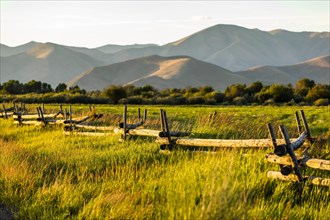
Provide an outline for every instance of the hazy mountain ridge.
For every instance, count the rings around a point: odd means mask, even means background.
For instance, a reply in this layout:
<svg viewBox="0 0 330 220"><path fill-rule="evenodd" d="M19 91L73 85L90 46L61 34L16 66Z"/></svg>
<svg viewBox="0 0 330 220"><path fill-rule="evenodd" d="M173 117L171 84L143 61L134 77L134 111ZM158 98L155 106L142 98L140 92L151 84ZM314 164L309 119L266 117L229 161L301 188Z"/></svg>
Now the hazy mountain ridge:
<svg viewBox="0 0 330 220"><path fill-rule="evenodd" d="M237 75L243 76L249 79L249 83L253 82L257 80L261 81L265 84L271 84L275 83L284 84L289 84L287 83L295 84L299 79L306 78L313 80L317 83L330 83L330 56L322 56L296 64L292 65L284 66L264 66L253 68L243 71L236 72Z"/></svg>
<svg viewBox="0 0 330 220"><path fill-rule="evenodd" d="M15 79L25 82L33 79L47 82L55 86L60 82L78 82L87 88L99 89L101 85L108 83L117 84L133 84L137 85L152 84L159 88L172 87L183 87L190 84L190 86L210 84L216 88L223 88L224 83L217 84L207 81L207 77L198 78L213 68L215 74L220 70L210 65L215 64L218 68L225 69L222 73L227 72L229 78L235 76L237 81L228 81L232 83L248 83L253 81L260 80L267 84L276 83L294 83L298 78L305 77L324 83L329 77L329 48L330 32L293 32L285 30L262 31L257 29L249 29L233 25L217 25L200 31L174 42L161 46L153 44L140 44L122 46L109 44L101 47L93 48L66 46L50 43L40 43L32 41L26 44L15 47L11 47L1 44L0 72L2 82ZM109 68L112 74L116 71L126 76L109 81L107 74ZM188 57L189 61L171 62L179 57ZM162 77L165 72L172 73L171 77L167 78ZM315 58L317 59L306 64L304 61ZM147 60L153 64L147 65L141 61ZM183 74L185 79L181 81L180 74ZM198 69L199 75L194 74ZM187 74L188 69L192 74ZM323 60L318 58L323 56ZM221 78L221 82L226 80ZM166 59L162 61L158 59Z"/></svg>
<svg viewBox="0 0 330 220"><path fill-rule="evenodd" d="M281 30L270 32L263 31L256 29L249 29L233 25L216 25L193 34L177 41L158 47L149 47L131 50L124 50L114 54L113 55L110 62L119 62L139 57L154 55L167 56L174 56L181 55L190 56L205 62L209 62L233 71L238 71L243 70L257 66L265 65L280 66L301 62L305 60L320 56L329 55L329 32L293 32Z"/></svg>
<svg viewBox="0 0 330 220"><path fill-rule="evenodd" d="M6 45L2 44L0 44L0 54L2 57L6 57L10 56L15 55L26 52L28 50L36 46L41 43L39 43L34 41L32 41L25 44L14 47L10 47Z"/></svg>
<svg viewBox="0 0 330 220"><path fill-rule="evenodd" d="M155 55L147 57L138 58L101 67L92 68L69 82L69 86L77 85L82 88L88 90L101 90L111 84L120 85L132 84L138 86L151 85L158 89L173 88L198 87L207 85L219 90L223 91L227 86L238 83L243 83L248 84L256 81L260 81L266 85L275 83L286 84L290 83L295 84L299 79L306 78L312 79L317 83L329 82L330 72L330 57L326 56L312 59L298 64L287 66L278 67L274 66L263 66L249 69L245 71L233 72L215 65L186 56L164 57Z"/></svg>
<svg viewBox="0 0 330 220"><path fill-rule="evenodd" d="M109 44L102 46L94 48L104 53L109 54L117 53L117 52L128 49L138 49L152 46L158 47L158 45L154 44L140 44L124 45L119 45Z"/></svg>
<svg viewBox="0 0 330 220"><path fill-rule="evenodd" d="M185 56L165 57L154 55L147 57L134 59L101 67L97 67L89 70L67 84L70 86L77 85L82 88L88 90L101 90L110 84L122 85L129 84L140 86L148 84L160 89L169 88L184 88L190 86L196 87L209 85L217 89L223 89L228 85L240 82L243 83L246 79L218 66L200 61L190 57Z"/></svg>
<svg viewBox="0 0 330 220"><path fill-rule="evenodd" d="M68 81L87 69L96 66L101 66L106 64L102 62L82 53L75 52L63 46L51 43L38 43L36 46L31 48L25 52L6 57L1 57L0 64L1 77L3 82L7 81L11 79L16 79L22 82L26 82L33 79L49 83L53 86L55 86L59 83Z"/></svg>

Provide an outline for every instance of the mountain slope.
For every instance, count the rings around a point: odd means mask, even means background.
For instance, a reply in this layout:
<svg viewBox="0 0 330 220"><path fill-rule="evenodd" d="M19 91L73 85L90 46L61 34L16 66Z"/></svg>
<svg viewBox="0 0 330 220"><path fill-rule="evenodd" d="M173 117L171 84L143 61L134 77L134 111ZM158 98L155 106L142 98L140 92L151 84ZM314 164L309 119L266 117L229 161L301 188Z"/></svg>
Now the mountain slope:
<svg viewBox="0 0 330 220"><path fill-rule="evenodd" d="M6 57L10 56L15 55L26 52L28 50L38 45L39 43L32 41L25 44L18 46L14 47L10 47L3 44L0 44L0 56L2 57Z"/></svg>
<svg viewBox="0 0 330 220"><path fill-rule="evenodd" d="M82 47L64 46L67 48L73 51L88 55L94 59L99 60L99 61L107 63L108 60L111 55L105 53L97 49L93 49Z"/></svg>
<svg viewBox="0 0 330 220"><path fill-rule="evenodd" d="M55 86L59 83L68 81L83 71L95 66L105 65L103 63L84 54L72 51L62 46L50 43L44 43L46 44L39 43L39 44L23 53L7 57L1 57L0 64L0 69L3 82L13 79L17 79L21 82L26 82L33 79L49 83L53 86Z"/></svg>
<svg viewBox="0 0 330 220"><path fill-rule="evenodd" d="M126 61L105 66L92 68L67 83L70 86L76 85L87 90L100 90L112 84L119 85L132 84L138 86L151 85L159 89L172 88L184 88L189 86L196 87L207 85L219 90L224 91L227 86L238 83L242 83L249 84L256 81L260 81L267 85L276 83L281 84L295 84L299 79L306 78L312 79L317 83L321 83L330 82L330 65L329 56L318 57L298 64L286 66L263 66L249 69L245 71L233 72L209 63L203 62L187 56L165 57L155 55L147 57L139 58Z"/></svg>
<svg viewBox="0 0 330 220"><path fill-rule="evenodd" d="M77 85L82 88L88 90L101 90L111 84L131 84L140 86L149 84L159 89L170 88L184 88L190 86L196 87L208 85L221 90L225 89L229 85L236 83L242 83L247 80L245 77L239 76L227 70L212 64L206 63L187 56L167 57L154 56L134 59L127 61L106 66L93 68L85 72L81 75L68 83L69 86Z"/></svg>
<svg viewBox="0 0 330 220"><path fill-rule="evenodd" d="M40 80L50 83L54 86L60 82L64 82L73 79L80 73L96 66L102 66L117 63L120 67L116 71L122 73L130 72L132 76L119 80L119 84L130 83L141 84L154 82L166 86L175 84L180 88L179 81L183 86L188 83L178 80L164 79L156 75L148 75L150 66L141 66L140 62L136 64L140 71L129 70L130 66L124 66L120 63L128 61L131 66L133 61L155 55L166 57L175 57L182 56L194 58L195 64L199 60L201 67L195 66L190 71L204 71L203 68L210 69L209 65L204 65L204 62L211 63L231 71L242 71L234 76L248 77L246 83L260 79L267 83L293 83L301 77L311 78L317 82L321 82L328 79L327 75L329 68L310 63L302 65L305 60L329 56L329 50L330 36L329 32L292 32L284 30L276 30L268 32L255 29L249 29L233 25L216 25L193 34L177 41L161 46L151 44L122 46L118 45L108 45L92 49L80 47L63 46L51 43L42 43L32 42L16 47L9 47L1 44L0 70L2 83L12 78L25 82L33 79ZM199 75L192 75L184 79L191 84ZM165 71L165 67L156 62L155 65ZM95 79L95 83L104 83L99 81ZM193 66L187 60L188 66ZM94 69L103 73L100 69Z"/></svg>
<svg viewBox="0 0 330 220"><path fill-rule="evenodd" d="M174 56L183 55L188 56L223 67L232 71L238 71L258 66L270 65L275 66L281 66L301 62L305 60L320 56L329 55L329 41L330 37L329 32L318 33L314 32L292 32L279 30L268 32L255 29L249 29L233 25L225 25L221 24L203 30L179 40L160 47L155 47L137 48L133 50L124 50L117 53L113 54L111 62L121 62L129 59L157 54L161 56Z"/></svg>
<svg viewBox="0 0 330 220"><path fill-rule="evenodd" d="M245 71L235 72L239 75L245 77L249 79L249 83L259 80L265 84L271 84L275 83L282 84L289 84L287 83L295 84L299 79L306 78L313 80L317 83L330 83L330 56L322 56L293 65L274 67L276 66L263 66L255 68L249 69Z"/></svg>
<svg viewBox="0 0 330 220"><path fill-rule="evenodd" d="M159 46L155 44L142 44L124 45L120 45L108 44L106 45L95 48L96 49L104 53L110 54L118 52L123 50L130 49L143 48L153 46Z"/></svg>

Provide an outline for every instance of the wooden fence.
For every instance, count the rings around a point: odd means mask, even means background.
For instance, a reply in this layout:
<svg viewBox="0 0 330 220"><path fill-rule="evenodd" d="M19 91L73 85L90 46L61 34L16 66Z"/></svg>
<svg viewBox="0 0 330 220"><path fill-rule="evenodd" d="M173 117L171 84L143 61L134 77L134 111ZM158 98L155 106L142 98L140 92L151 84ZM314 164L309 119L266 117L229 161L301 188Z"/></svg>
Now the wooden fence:
<svg viewBox="0 0 330 220"><path fill-rule="evenodd" d="M141 118L141 112L138 108L138 118L137 122L131 124L127 123L127 105L124 106L123 115L123 121L116 126L94 126L83 124L85 122L101 118L104 114L95 114L95 108L90 107L90 111L88 115L81 117L72 118L72 107L64 110L61 104L59 110L56 114L45 114L45 110L44 105L37 107L37 114L28 114L24 104L19 105L14 102L13 107L7 108L3 104L0 117L5 118L13 117L15 124L22 125L39 125L44 126L53 124L56 125L64 125L64 134L69 135L79 135L101 137L117 134L121 135L123 140L128 140L133 136L141 136L156 137L155 141L160 145L160 149L167 149L172 150L177 146L199 147L211 149L224 148L273 148L275 152L266 154L266 161L280 165L280 171L269 171L266 176L270 178L297 182L302 190L304 184L308 182L315 185L330 186L330 178L311 176L303 176L301 169L309 168L330 171L330 161L316 158L311 158L309 154L310 147L315 141L311 134L304 112L305 111L295 112L295 116L299 137L290 139L286 126L282 125L278 126L283 139L277 139L272 124L267 125L270 139L242 139L238 140L222 139L207 139L189 138L190 132L171 131L169 125L166 110L160 109L160 130L148 129L143 127L147 121L147 109ZM296 153L303 145L307 146L300 156ZM86 132L80 132L81 128Z"/></svg>
<svg viewBox="0 0 330 220"><path fill-rule="evenodd" d="M293 181L298 183L302 191L304 183L310 183L315 185L330 186L330 179L328 178L311 176L303 176L301 169L311 168L316 169L330 171L330 161L328 160L313 158L310 157L309 152L310 147L315 141L310 132L306 118L304 113L301 109L300 114L303 123L302 127L301 122L298 111L295 113L296 117L297 127L299 133L301 133L300 137L292 143L290 139L289 135L285 126L280 124L279 129L283 138L286 142L283 144L278 144L276 138L274 130L272 125L268 123L268 128L274 149L274 153L270 153L266 155L266 161L273 163L278 164L280 168L280 172L276 171L269 171L266 176L273 179L278 179L288 181ZM307 139L309 146L304 150L300 156L297 156L296 152L303 144Z"/></svg>

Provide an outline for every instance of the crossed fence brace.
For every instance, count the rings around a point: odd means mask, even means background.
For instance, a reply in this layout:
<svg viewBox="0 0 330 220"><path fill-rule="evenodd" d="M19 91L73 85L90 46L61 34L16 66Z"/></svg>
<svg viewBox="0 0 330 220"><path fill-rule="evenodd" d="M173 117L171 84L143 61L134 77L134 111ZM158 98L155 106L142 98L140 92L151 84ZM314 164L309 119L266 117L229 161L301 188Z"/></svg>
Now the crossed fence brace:
<svg viewBox="0 0 330 220"><path fill-rule="evenodd" d="M4 118L7 119L12 116L16 115L23 112L24 113L28 112L27 111L25 107L25 103L21 102L19 106L18 103L14 102L13 103L13 107L7 108L6 109L5 104L2 105L2 109L0 109L0 118Z"/></svg>
<svg viewBox="0 0 330 220"><path fill-rule="evenodd" d="M310 182L315 185L330 186L330 179L326 178L322 178L313 176L303 176L300 168L307 168L307 167L324 170L330 170L330 161L321 159L312 159L309 154L310 146L303 151L302 156L297 156L295 152L297 150L304 144L305 140L307 140L311 146L315 141L315 140L311 135L305 115L303 110L301 110L300 114L303 124L302 126L298 111L294 113L296 120L298 133L300 134L299 138L293 142L290 141L289 135L285 126L281 124L279 127L281 134L285 141L285 144L277 144L275 133L272 125L270 124L267 125L274 149L274 153L266 155L266 160L273 163L279 164L280 168L280 172L270 171L266 174L269 178L278 179L289 181L294 181L298 183L298 189L301 193L305 182Z"/></svg>
<svg viewBox="0 0 330 220"><path fill-rule="evenodd" d="M49 124L53 123L57 120L60 120L56 117L60 116L64 117L64 114L61 103L59 107L60 108L58 112L54 114L47 114L46 115L45 110L43 103L42 106L39 106L35 109L37 109L37 114L26 114L26 112L20 111L16 111L15 115L13 117L15 122L13 123L20 125L30 125L45 126Z"/></svg>

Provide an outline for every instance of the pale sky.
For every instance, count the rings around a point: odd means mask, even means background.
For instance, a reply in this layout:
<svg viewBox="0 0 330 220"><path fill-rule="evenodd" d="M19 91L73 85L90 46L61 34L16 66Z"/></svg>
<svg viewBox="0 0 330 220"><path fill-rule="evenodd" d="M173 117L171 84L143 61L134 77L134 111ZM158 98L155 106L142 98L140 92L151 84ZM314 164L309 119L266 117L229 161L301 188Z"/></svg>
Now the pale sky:
<svg viewBox="0 0 330 220"><path fill-rule="evenodd" d="M232 24L248 28L256 28L266 31L277 29L285 29L291 31L315 31L320 32L329 31L330 9L329 0L313 1L204 1L33 1L23 0L19 1L1 0L0 23L0 42L9 46L17 46L31 41L44 42L51 42L66 45L87 47L91 48L109 44L117 44L124 45L138 43L150 43L163 44L178 40L208 27L218 24Z"/></svg>

